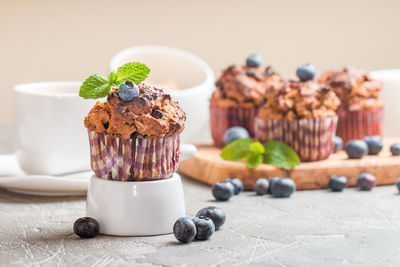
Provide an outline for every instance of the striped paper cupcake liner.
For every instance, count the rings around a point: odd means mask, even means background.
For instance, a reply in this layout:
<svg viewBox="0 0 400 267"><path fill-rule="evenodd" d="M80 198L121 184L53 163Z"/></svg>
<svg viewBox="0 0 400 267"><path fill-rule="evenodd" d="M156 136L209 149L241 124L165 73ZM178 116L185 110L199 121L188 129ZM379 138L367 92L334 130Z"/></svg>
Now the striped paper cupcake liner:
<svg viewBox="0 0 400 267"><path fill-rule="evenodd" d="M246 108L244 107L228 107L210 106L210 114L211 130L213 139L215 145L220 147L224 146L223 136L227 129L233 126L239 126L243 127L247 129L251 137L254 137L254 119L257 114L257 108L253 107Z"/></svg>
<svg viewBox="0 0 400 267"><path fill-rule="evenodd" d="M130 139L126 140L112 135L98 134L93 131L89 131L89 136L91 156L91 166L97 177L110 180L127 181L136 181L153 180L169 178L177 170L179 162L179 151L180 139L179 135L161 138L147 139Z"/></svg>
<svg viewBox="0 0 400 267"><path fill-rule="evenodd" d="M304 162L309 161L316 161L328 158L334 149L334 139L338 120L337 116L319 119L303 119L291 121L287 120L265 120L257 118L255 120L255 138L262 143L273 140L282 142L293 148L299 156L300 160Z"/></svg>
<svg viewBox="0 0 400 267"><path fill-rule="evenodd" d="M344 143L354 139L362 139L366 136L370 136L377 135L383 136L383 108L373 110L355 111L340 111L337 113L339 118L337 132L336 134L343 139Z"/></svg>

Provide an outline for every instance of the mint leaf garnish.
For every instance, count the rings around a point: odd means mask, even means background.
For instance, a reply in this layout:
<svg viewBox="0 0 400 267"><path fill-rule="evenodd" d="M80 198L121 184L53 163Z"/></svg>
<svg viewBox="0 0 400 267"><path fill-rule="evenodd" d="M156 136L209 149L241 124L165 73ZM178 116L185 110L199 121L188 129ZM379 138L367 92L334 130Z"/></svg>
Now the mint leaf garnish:
<svg viewBox="0 0 400 267"><path fill-rule="evenodd" d="M128 80L134 82L135 84L139 84L140 83L146 79L150 71L150 69L145 65L144 64L135 62L136 63L128 63L118 68L117 73L118 78L118 82L121 83Z"/></svg>
<svg viewBox="0 0 400 267"><path fill-rule="evenodd" d="M246 158L248 168L256 168L259 164L264 163L273 165L277 167L289 170L294 168L300 164L300 160L296 153L292 148L285 144L277 141L271 141L264 144L258 143L260 142L255 142L250 139L237 139L223 149L221 153L221 157L226 160L233 161L240 160Z"/></svg>
<svg viewBox="0 0 400 267"><path fill-rule="evenodd" d="M294 168L300 164L299 158L295 151L289 146L283 143L276 141L270 141L264 144L265 150L263 162L269 164L285 169L289 170Z"/></svg>
<svg viewBox="0 0 400 267"><path fill-rule="evenodd" d="M86 99L93 99L105 97L109 92L111 88L111 85L108 80L101 76L97 74L95 74L86 79L80 89L79 96L80 96Z"/></svg>
<svg viewBox="0 0 400 267"><path fill-rule="evenodd" d="M80 89L79 96L80 96L86 99L93 99L102 98L108 95L109 92L113 86L118 86L125 81L129 80L135 83L135 84L139 84L145 80L149 74L150 70L147 66L141 63L128 63L118 68L117 72L111 72L107 79L98 74L94 74L85 80Z"/></svg>
<svg viewBox="0 0 400 267"><path fill-rule="evenodd" d="M253 152L252 151L250 147L250 145L254 142L250 139L237 139L228 145L224 148L221 154L221 156L223 159L231 161L235 161L243 159L247 157L249 153Z"/></svg>

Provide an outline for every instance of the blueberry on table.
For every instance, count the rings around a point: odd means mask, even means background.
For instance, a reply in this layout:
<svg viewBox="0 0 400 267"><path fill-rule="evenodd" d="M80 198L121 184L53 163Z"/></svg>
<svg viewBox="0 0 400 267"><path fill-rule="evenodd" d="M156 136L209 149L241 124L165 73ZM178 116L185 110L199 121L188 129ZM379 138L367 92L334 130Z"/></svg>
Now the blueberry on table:
<svg viewBox="0 0 400 267"><path fill-rule="evenodd" d="M217 182L212 188L212 193L216 200L225 201L229 200L233 195L234 193L234 187L231 183L221 182Z"/></svg>
<svg viewBox="0 0 400 267"><path fill-rule="evenodd" d="M329 187L335 192L339 192L343 190L347 185L347 178L344 176L331 176L330 179L329 183Z"/></svg>
<svg viewBox="0 0 400 267"><path fill-rule="evenodd" d="M249 56L248 56L246 60L246 65L249 67L258 67L262 65L263 63L263 57L259 54L253 54Z"/></svg>
<svg viewBox="0 0 400 267"><path fill-rule="evenodd" d="M215 228L215 230L219 230L225 222L226 218L226 216L225 212L221 209L217 207L211 206L204 208L197 212L196 217L201 217L201 216L209 218L213 221Z"/></svg>
<svg viewBox="0 0 400 267"><path fill-rule="evenodd" d="M271 187L272 189L272 184L281 179L280 177L273 177L268 179L269 185L269 187L267 192L268 194L272 194Z"/></svg>
<svg viewBox="0 0 400 267"><path fill-rule="evenodd" d="M345 150L347 154L350 159L360 159L368 153L368 147L367 143L363 140L350 140L345 146Z"/></svg>
<svg viewBox="0 0 400 267"><path fill-rule="evenodd" d="M383 141L381 137L382 136L368 136L363 139L367 144L368 148L368 154L371 155L377 155L383 148Z"/></svg>
<svg viewBox="0 0 400 267"><path fill-rule="evenodd" d="M225 146L238 139L245 139L250 138L249 132L244 128L239 126L234 126L230 128L224 133L224 134L223 138Z"/></svg>
<svg viewBox="0 0 400 267"><path fill-rule="evenodd" d="M96 236L99 232L100 227L98 222L94 219L89 217L83 217L78 219L77 219L74 224L73 229L74 233L78 235L79 237L84 238L92 238Z"/></svg>
<svg viewBox="0 0 400 267"><path fill-rule="evenodd" d="M274 196L276 197L283 198L287 198L291 196L296 189L296 186L294 182L289 178L282 178L272 183L271 187L271 191Z"/></svg>
<svg viewBox="0 0 400 267"><path fill-rule="evenodd" d="M392 144L390 148L390 150L393 156L399 156L400 154L400 144L396 143L394 144Z"/></svg>
<svg viewBox="0 0 400 267"><path fill-rule="evenodd" d="M130 81L125 81L119 86L118 91L119 96L123 101L127 101L127 102L131 101L139 95L139 90L138 86L134 83Z"/></svg>
<svg viewBox="0 0 400 267"><path fill-rule="evenodd" d="M400 192L400 179L399 177L396 183L397 188Z"/></svg>
<svg viewBox="0 0 400 267"><path fill-rule="evenodd" d="M298 67L296 71L296 74L300 80L300 81L305 82L314 79L316 72L315 66L312 64L303 64Z"/></svg>
<svg viewBox="0 0 400 267"><path fill-rule="evenodd" d="M376 187L376 179L374 175L367 173L361 173L357 180L357 184L359 188L363 191L370 191L375 185Z"/></svg>
<svg viewBox="0 0 400 267"><path fill-rule="evenodd" d="M343 141L341 137L337 136L335 136L334 141L334 151L335 153L338 152L338 151L343 149Z"/></svg>
<svg viewBox="0 0 400 267"><path fill-rule="evenodd" d="M198 217L196 217L192 219L196 227L196 232L195 239L200 240L205 240L209 239L214 232L215 230L215 226L212 220L209 218L202 216Z"/></svg>
<svg viewBox="0 0 400 267"><path fill-rule="evenodd" d="M243 189L243 184L241 180L238 178L227 178L225 181L225 182L230 183L234 186L234 194L236 195L240 193L244 188Z"/></svg>
<svg viewBox="0 0 400 267"><path fill-rule="evenodd" d="M197 231L196 232L196 227L194 223L190 218L183 217L178 219L175 223L173 227L173 231L175 238L179 241L183 243L187 243L191 242L195 238Z"/></svg>
<svg viewBox="0 0 400 267"><path fill-rule="evenodd" d="M268 193L269 185L269 181L265 178L259 178L254 185L254 187L253 188L257 195L264 195Z"/></svg>

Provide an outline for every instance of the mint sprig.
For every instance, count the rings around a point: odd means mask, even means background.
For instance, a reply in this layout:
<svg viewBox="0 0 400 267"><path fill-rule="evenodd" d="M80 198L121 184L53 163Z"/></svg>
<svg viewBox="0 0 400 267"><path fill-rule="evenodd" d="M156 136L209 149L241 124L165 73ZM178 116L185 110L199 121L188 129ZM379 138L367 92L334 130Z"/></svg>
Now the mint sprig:
<svg viewBox="0 0 400 267"><path fill-rule="evenodd" d="M247 166L250 168L254 168L263 163L270 164L280 168L290 170L294 168L300 164L299 158L295 151L290 147L282 142L274 141L270 141L263 144L254 141L250 139L237 139L228 145L222 150L221 157L226 160L233 161L240 160L246 158L247 160Z"/></svg>
<svg viewBox="0 0 400 267"><path fill-rule="evenodd" d="M125 81L129 80L135 83L135 84L139 84L144 81L147 77L150 71L150 69L144 64L136 62L131 62L133 63L128 63L118 68L116 72L111 72L107 78L104 77L98 74L94 74L85 80L80 89L79 96L80 96L86 99L93 99L102 98L108 95L109 92L113 86L118 86Z"/></svg>

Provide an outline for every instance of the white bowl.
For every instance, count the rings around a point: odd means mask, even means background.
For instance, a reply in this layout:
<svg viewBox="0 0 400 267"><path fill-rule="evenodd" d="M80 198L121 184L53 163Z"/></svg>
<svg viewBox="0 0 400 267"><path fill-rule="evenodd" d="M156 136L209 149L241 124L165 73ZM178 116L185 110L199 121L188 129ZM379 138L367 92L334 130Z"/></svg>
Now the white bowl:
<svg viewBox="0 0 400 267"><path fill-rule="evenodd" d="M110 70L113 71L123 64L130 62L140 62L146 64L151 70L148 79L145 81L161 87L165 87L174 100L177 100L187 115L187 121L185 129L182 134L182 141L188 143L202 143L211 142L210 128L209 123L209 99L214 88L215 77L211 68L205 61L194 55L186 51L168 47L160 46L134 46L118 53L112 57L110 64ZM168 89L168 84L175 83L180 90L174 90Z"/></svg>
<svg viewBox="0 0 400 267"><path fill-rule="evenodd" d="M381 81L383 85L383 89L381 93L381 97L384 105L384 135L390 137L400 137L400 124L398 123L400 119L400 106L397 101L400 99L400 69L386 69L384 70L377 70L371 72L371 76L375 79Z"/></svg>
<svg viewBox="0 0 400 267"><path fill-rule="evenodd" d="M123 236L143 236L167 234L172 232L175 221L179 218L185 216L185 206L183 190L180 176L174 172L172 178L154 181L126 182L107 180L92 176L87 195L87 203L86 212L87 216L94 218L100 223L100 234Z"/></svg>

